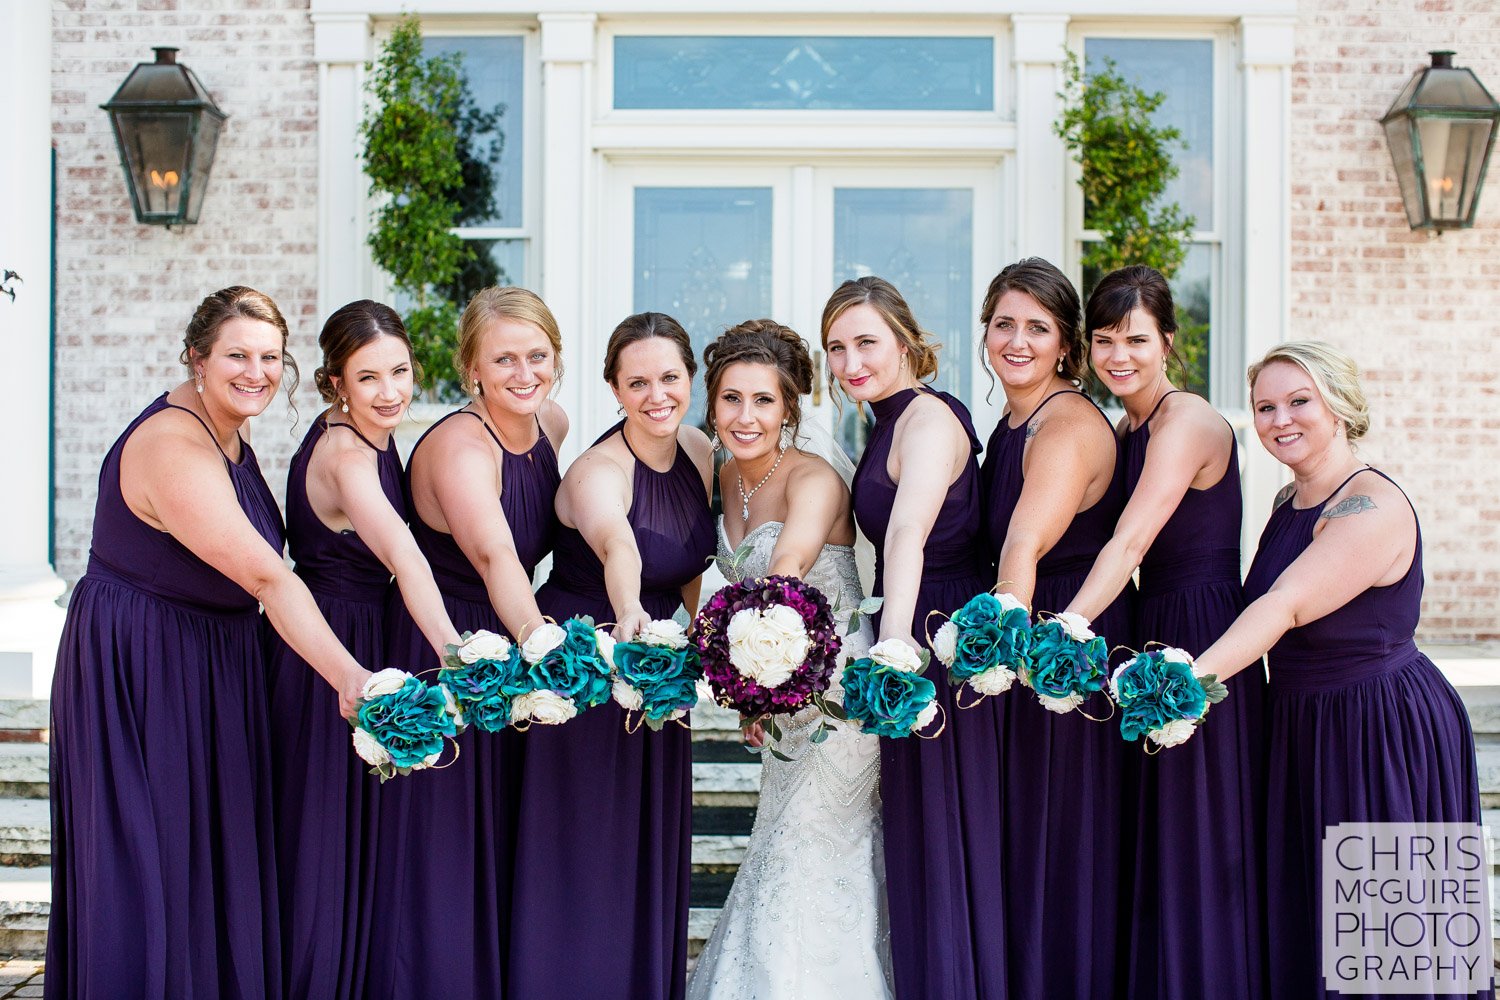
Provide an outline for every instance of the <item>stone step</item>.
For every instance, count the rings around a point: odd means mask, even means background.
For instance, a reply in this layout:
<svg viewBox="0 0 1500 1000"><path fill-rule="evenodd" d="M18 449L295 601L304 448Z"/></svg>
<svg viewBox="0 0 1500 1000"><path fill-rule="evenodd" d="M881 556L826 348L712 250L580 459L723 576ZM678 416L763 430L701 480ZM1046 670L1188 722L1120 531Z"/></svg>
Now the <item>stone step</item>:
<svg viewBox="0 0 1500 1000"><path fill-rule="evenodd" d="M44 958L47 926L50 911L50 867L21 869L0 867L0 959Z"/></svg>
<svg viewBox="0 0 1500 1000"><path fill-rule="evenodd" d="M1472 727L1477 736L1481 734L1500 734L1500 684L1492 686L1488 685L1464 685L1455 687L1468 710ZM1495 679L1500 682L1500 676Z"/></svg>
<svg viewBox="0 0 1500 1000"><path fill-rule="evenodd" d="M50 863L50 803L44 799L8 797L0 799L0 865L33 870Z"/></svg>
<svg viewBox="0 0 1500 1000"><path fill-rule="evenodd" d="M0 699L0 731L43 732L50 727L50 699Z"/></svg>
<svg viewBox="0 0 1500 1000"><path fill-rule="evenodd" d="M0 796L11 796L24 798L47 799L49 792L48 782L49 746L45 742L0 742Z"/></svg>

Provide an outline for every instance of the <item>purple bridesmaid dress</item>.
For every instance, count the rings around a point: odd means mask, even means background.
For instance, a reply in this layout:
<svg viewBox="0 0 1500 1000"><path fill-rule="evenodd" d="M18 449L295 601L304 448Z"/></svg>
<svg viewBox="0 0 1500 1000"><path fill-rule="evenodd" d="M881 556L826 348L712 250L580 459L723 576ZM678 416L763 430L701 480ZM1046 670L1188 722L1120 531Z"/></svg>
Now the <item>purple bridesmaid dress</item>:
<svg viewBox="0 0 1500 1000"><path fill-rule="evenodd" d="M611 700L560 726L533 726L520 738L525 748L518 791L513 923L508 960L507 994L529 1000L667 1000L684 996L690 868L691 746L689 730L676 725L627 733L624 711ZM635 461L629 518L642 561L641 603L652 618L670 618L682 602L681 588L703 572L715 548L715 531L702 476L680 446L672 468L663 473ZM601 625L615 620L599 559L577 530L560 525L552 574L536 595L542 612L557 620L586 615ZM621 431L618 424L598 440Z"/></svg>
<svg viewBox="0 0 1500 1000"><path fill-rule="evenodd" d="M380 788L378 813L380 854L375 865L374 914L365 995L373 1000L490 1000L504 996L505 954L511 927L515 781L520 735L508 730L499 734L471 731L461 738L461 753L449 766L396 778ZM531 449L519 455L502 449L502 506L521 564L529 575L552 547L557 527L553 504L560 479L555 451L543 432ZM410 499L409 477L423 446L426 434L413 449L408 465L407 498L413 535L432 569L450 619L460 633L482 629L507 634L491 604L485 584L452 536L423 523ZM415 671L436 670L438 660L393 586L388 598L389 664ZM462 409L443 417L427 434L448 419L481 417Z"/></svg>
<svg viewBox="0 0 1500 1000"><path fill-rule="evenodd" d="M1075 711L1061 716L1042 707L1030 690L1018 685L997 700L1003 712L1005 778L1002 816L1007 960L1012 997L1093 998L1115 996L1118 922L1123 901L1121 882L1121 780L1127 749L1115 722L1094 722ZM1060 539L1037 563L1033 607L1036 612L1061 612L1081 587L1101 548L1109 541L1124 503L1124 479L1118 468L1109 487L1093 506L1076 514ZM1051 401L1072 389L1048 396L1022 425L1012 428L1003 415L988 442L981 471L985 522L993 559L997 561L1024 485L1023 462L1028 427ZM1131 592L1126 592L1093 620L1092 629L1112 644L1129 640ZM1082 707L1097 718L1110 714L1105 695L1097 694Z"/></svg>
<svg viewBox="0 0 1500 1000"><path fill-rule="evenodd" d="M338 694L265 623L277 850L280 892L284 988L287 996L345 1000L361 996L372 920L372 863L376 856L375 797L379 784L351 748L351 729L339 713ZM382 452L346 423L330 424L319 416L291 461L287 487L287 536L289 553L332 631L359 663L373 670L386 666L385 597L391 573L353 530L334 531L319 519L307 497L307 468L316 445L327 434L353 434L376 452L382 490L396 511L406 518L401 461L393 439Z"/></svg>
<svg viewBox="0 0 1500 1000"><path fill-rule="evenodd" d="M1343 822L1481 822L1474 740L1466 708L1452 686L1414 642L1423 586L1421 525L1408 572L1393 585L1370 588L1328 615L1288 631L1269 651L1269 779L1267 843L1270 974L1267 995L1277 997L1323 997L1320 921L1321 842L1326 827ZM1272 512L1244 584L1248 602L1261 597L1311 542L1326 501L1302 510L1286 500ZM1364 474L1390 478L1375 469L1362 469L1348 479Z"/></svg>
<svg viewBox="0 0 1500 1000"><path fill-rule="evenodd" d="M73 592L56 662L51 721L52 900L46 963L46 996L60 998L253 998L281 996L281 977L264 664L255 597L129 510L120 488L120 461L125 442L142 422L172 406L163 394L146 408L111 447L102 465L88 570ZM239 462L223 459L241 508L262 537L279 553L283 543L282 518L247 442Z"/></svg>
<svg viewBox="0 0 1500 1000"><path fill-rule="evenodd" d="M1228 680L1229 699L1214 707L1208 724L1186 744L1148 757L1142 753L1131 762L1138 800L1127 804L1127 822L1135 822L1133 890L1128 921L1128 995L1143 1000L1254 1000L1265 995L1263 826L1265 765L1265 672L1258 665ZM1204 489L1189 489L1145 555L1140 568L1134 632L1138 643L1157 642L1198 655L1221 636L1245 606L1239 577L1242 504L1236 443L1232 443L1228 467L1218 482ZM1127 494L1134 491L1146 460L1154 411L1136 430L1125 432L1121 446Z"/></svg>
<svg viewBox="0 0 1500 1000"><path fill-rule="evenodd" d="M893 966L897 996L904 998L1004 997L1006 924L1002 913L1000 799L1002 749L999 699L987 698L971 709L958 709L942 663L933 658L925 675L935 684L948 727L937 739L882 740L880 781ZM967 408L949 394L922 389L950 407L971 439L972 456L949 490L924 547L924 564L911 628L916 639L925 642L929 612L951 613L991 585L980 538L978 469L973 455L980 448ZM874 595L884 594L884 544L897 488L887 470L897 421L920 391L910 388L870 404L875 421L852 483L855 518L877 553Z"/></svg>

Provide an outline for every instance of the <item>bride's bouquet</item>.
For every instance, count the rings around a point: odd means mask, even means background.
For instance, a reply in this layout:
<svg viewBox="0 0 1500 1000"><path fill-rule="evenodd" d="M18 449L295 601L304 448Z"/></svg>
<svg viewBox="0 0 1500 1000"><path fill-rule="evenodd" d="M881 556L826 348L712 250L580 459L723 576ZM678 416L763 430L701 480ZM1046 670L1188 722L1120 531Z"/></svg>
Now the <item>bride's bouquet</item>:
<svg viewBox="0 0 1500 1000"><path fill-rule="evenodd" d="M985 592L977 595L949 617L929 640L933 653L947 668L950 683L956 686L965 684L981 697L1008 692L1020 672L1030 666L1031 622L1027 607L1010 594Z"/></svg>
<svg viewBox="0 0 1500 1000"><path fill-rule="evenodd" d="M747 579L727 585L712 596L695 617L689 636L701 659L702 671L718 705L738 711L747 724L764 720L773 742L779 738L779 729L769 717L782 713L793 713L813 703L828 688L841 644L829 603L819 590L794 577L773 576ZM826 738L826 728L822 727L811 737L814 744Z"/></svg>
<svg viewBox="0 0 1500 1000"><path fill-rule="evenodd" d="M408 672L394 667L375 672L365 684L358 709L352 720L354 750L382 781L436 765L447 740L454 740L465 726L457 705L443 686L429 684Z"/></svg>
<svg viewBox="0 0 1500 1000"><path fill-rule="evenodd" d="M1030 641L1030 661L1017 673L1021 682L1033 690L1042 706L1061 715L1079 708L1089 695L1102 690L1108 678L1108 651L1105 640L1093 633L1087 620L1074 612L1045 616L1032 627Z"/></svg>
<svg viewBox="0 0 1500 1000"><path fill-rule="evenodd" d="M1211 674L1198 674L1190 654L1175 647L1161 647L1139 653L1115 670L1110 682L1110 693L1121 709L1121 732L1124 739L1133 742L1144 736L1159 748L1172 747L1186 741L1203 722L1210 706L1227 697L1227 688Z"/></svg>
<svg viewBox="0 0 1500 1000"><path fill-rule="evenodd" d="M646 725L655 732L668 722L682 719L698 700L697 684L703 673L698 650L691 645L685 629L673 620L652 620L630 641L616 642L600 631L597 636L601 652L614 668L612 699L628 712L640 712Z"/></svg>
<svg viewBox="0 0 1500 1000"><path fill-rule="evenodd" d="M867 656L855 659L846 664L841 680L843 691L842 717L853 727L866 734L896 738L918 734L936 719L939 711L934 683L921 675L927 665L928 655L925 651L920 654L909 645L897 639L888 639L872 645Z"/></svg>

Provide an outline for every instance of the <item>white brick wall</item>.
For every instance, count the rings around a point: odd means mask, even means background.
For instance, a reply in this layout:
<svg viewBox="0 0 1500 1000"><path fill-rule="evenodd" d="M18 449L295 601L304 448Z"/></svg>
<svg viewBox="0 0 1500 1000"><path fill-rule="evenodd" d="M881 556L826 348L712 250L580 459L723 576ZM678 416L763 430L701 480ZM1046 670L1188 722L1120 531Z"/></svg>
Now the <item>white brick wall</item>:
<svg viewBox="0 0 1500 1000"><path fill-rule="evenodd" d="M1459 0L1319 0L1302 4L1292 71L1291 332L1295 337L1322 338L1348 349L1361 363L1373 413L1373 429L1360 451L1405 487L1423 520L1427 584L1421 633L1431 639L1500 638L1500 307L1500 166L1492 162L1475 228L1431 238L1408 229L1383 133L1377 123L1412 72L1426 64L1428 49L1454 49L1458 65L1471 67L1491 91L1500 94L1500 4Z"/></svg>

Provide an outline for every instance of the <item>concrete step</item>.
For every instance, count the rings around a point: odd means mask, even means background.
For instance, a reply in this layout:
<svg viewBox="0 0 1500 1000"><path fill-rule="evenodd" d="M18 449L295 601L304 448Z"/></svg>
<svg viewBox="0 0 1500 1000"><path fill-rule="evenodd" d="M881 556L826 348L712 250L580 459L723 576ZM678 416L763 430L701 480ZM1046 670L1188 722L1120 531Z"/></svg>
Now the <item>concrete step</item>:
<svg viewBox="0 0 1500 1000"><path fill-rule="evenodd" d="M28 869L0 868L0 959L28 958L37 959L44 957L47 925L50 914L50 867Z"/></svg>
<svg viewBox="0 0 1500 1000"><path fill-rule="evenodd" d="M44 732L50 727L50 701L46 699L0 699L0 731Z"/></svg>
<svg viewBox="0 0 1500 1000"><path fill-rule="evenodd" d="M49 746L44 742L0 742L0 796L39 799L47 799L49 792Z"/></svg>
<svg viewBox="0 0 1500 1000"><path fill-rule="evenodd" d="M0 865L35 870L50 863L50 803L43 798L0 798Z"/></svg>

